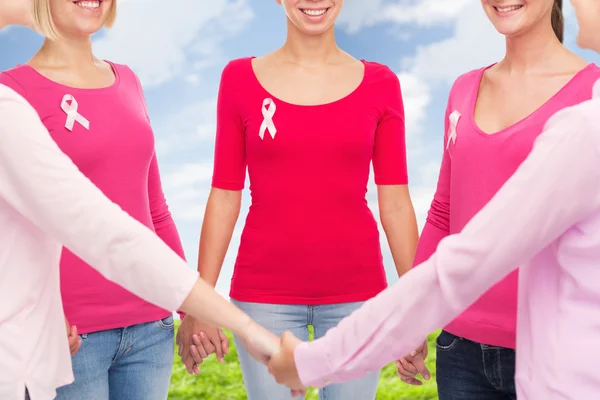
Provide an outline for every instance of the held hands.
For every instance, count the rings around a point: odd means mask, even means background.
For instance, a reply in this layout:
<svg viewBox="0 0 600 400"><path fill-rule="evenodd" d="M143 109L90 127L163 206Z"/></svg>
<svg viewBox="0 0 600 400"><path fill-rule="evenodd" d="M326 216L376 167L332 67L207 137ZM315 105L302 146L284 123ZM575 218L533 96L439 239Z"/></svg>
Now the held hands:
<svg viewBox="0 0 600 400"><path fill-rule="evenodd" d="M70 325L67 319L65 317L65 323L67 334L70 351L70 352L72 356L76 354L77 353L79 349L81 344L81 340L78 335L76 326L70 326Z"/></svg>
<svg viewBox="0 0 600 400"><path fill-rule="evenodd" d="M430 380L430 374L424 362L428 354L428 345L427 340L407 356L400 359L396 363L398 370L397 374L405 383L416 386L422 385L422 382L415 377L420 374L424 380Z"/></svg>
<svg viewBox="0 0 600 400"><path fill-rule="evenodd" d="M210 325L197 320L187 314L183 319L177 334L176 341L178 348L178 353L189 374L199 374L199 366L210 354L214 353L218 361L224 363L224 355L229 354L229 340L221 330Z"/></svg>
<svg viewBox="0 0 600 400"><path fill-rule="evenodd" d="M279 384L285 385L291 389L293 398L294 397L305 394L306 390L301 381L296 367L294 355L295 349L302 342L289 332L285 332L282 337L279 345L279 349L273 354L268 364L269 372Z"/></svg>

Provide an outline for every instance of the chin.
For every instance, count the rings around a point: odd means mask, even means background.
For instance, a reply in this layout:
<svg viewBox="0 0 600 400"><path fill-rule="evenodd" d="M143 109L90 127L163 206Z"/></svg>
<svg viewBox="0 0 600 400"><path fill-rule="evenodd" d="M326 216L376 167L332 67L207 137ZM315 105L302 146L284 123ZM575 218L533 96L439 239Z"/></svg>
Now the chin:
<svg viewBox="0 0 600 400"><path fill-rule="evenodd" d="M103 24L85 24L87 25L78 26L74 31L75 35L78 36L90 36L98 32L102 29Z"/></svg>

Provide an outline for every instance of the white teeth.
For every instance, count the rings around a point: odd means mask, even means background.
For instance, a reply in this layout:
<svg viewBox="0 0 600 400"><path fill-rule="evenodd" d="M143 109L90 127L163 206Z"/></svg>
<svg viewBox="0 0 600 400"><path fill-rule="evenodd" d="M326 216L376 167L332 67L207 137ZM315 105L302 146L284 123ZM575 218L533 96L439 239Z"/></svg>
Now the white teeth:
<svg viewBox="0 0 600 400"><path fill-rule="evenodd" d="M324 14L327 10L328 9L314 10L303 9L302 12L310 16L319 16Z"/></svg>
<svg viewBox="0 0 600 400"><path fill-rule="evenodd" d="M499 12L504 13L516 10L521 8L523 6L519 5L515 5L517 6L500 7L496 7L496 8Z"/></svg>
<svg viewBox="0 0 600 400"><path fill-rule="evenodd" d="M99 7L100 6L100 2L98 1L81 1L76 3L78 6L89 9L95 9Z"/></svg>

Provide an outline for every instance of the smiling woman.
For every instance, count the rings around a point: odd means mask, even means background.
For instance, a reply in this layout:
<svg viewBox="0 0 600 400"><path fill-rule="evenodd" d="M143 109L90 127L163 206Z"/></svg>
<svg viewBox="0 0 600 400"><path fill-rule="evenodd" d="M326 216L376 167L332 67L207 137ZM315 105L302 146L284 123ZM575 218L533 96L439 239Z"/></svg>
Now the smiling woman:
<svg viewBox="0 0 600 400"><path fill-rule="evenodd" d="M49 37L32 59L0 74L0 82L22 95L36 110L54 140L88 178L127 213L152 230L183 259L184 255L178 233L163 193L155 150L154 138L141 85L135 73L126 66L98 59L93 55L91 36L103 28L113 25L116 15L117 0L34 0L34 22L36 29ZM87 264L65 248L61 258L61 293L67 320L80 333L81 347L73 357L74 383L60 388L57 394L58 400L79 399L107 399L110 394L110 399L145 400L165 400L168 391L174 344L173 317L171 312L153 305L99 275Z"/></svg>
<svg viewBox="0 0 600 400"><path fill-rule="evenodd" d="M83 17L89 21L85 23L92 25L88 29L94 33L102 27L111 28L115 21L117 12L117 0L76 1L66 0L57 1L39 0L33 0L34 27L43 35L52 40L58 40L60 36L55 24L66 18L70 18L71 13L79 11L73 7L83 8ZM104 2L109 8L107 13L102 8ZM53 18L53 15L60 15L60 17Z"/></svg>

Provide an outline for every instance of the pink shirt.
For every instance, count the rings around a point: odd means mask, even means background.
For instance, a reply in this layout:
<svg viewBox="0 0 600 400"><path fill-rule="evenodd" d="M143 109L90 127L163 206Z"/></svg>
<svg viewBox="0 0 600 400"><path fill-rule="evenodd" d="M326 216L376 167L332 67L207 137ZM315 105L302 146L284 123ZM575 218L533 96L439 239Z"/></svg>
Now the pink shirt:
<svg viewBox="0 0 600 400"><path fill-rule="evenodd" d="M65 154L69 156L78 167L106 196L147 227L155 231L160 238L182 257L184 257L182 246L162 190L157 160L154 148L154 138L140 84L134 73L127 66L111 64L117 79L112 86L102 89L75 89L51 81L41 75L28 65L22 65L0 74L0 82L12 88L23 96L35 109L54 140ZM157 307L143 300L107 279L66 248L61 257L61 288L66 316L71 324L76 325L81 334L158 320L170 315L169 311ZM70 131L66 126L67 116L63 102L66 95L73 95L77 103L77 112L89 122L88 129L76 119Z"/></svg>
<svg viewBox="0 0 600 400"><path fill-rule="evenodd" d="M600 171L597 166L600 159L600 81L594 86L594 99L558 112L546 125L545 131L535 142L532 152L513 175L491 200L460 232L442 239L432 257L403 276L397 284L381 293L315 342L301 344L295 351L296 362L302 382L306 385L320 386L359 378L409 353L421 343L426 335L451 321L494 285L521 265L519 280L516 383L518 398L522 400L594 400L600 392L600 376L597 370L600 349L597 345L600 332Z"/></svg>
<svg viewBox="0 0 600 400"><path fill-rule="evenodd" d="M526 118L499 132L488 134L479 129L473 119L476 96L485 68L473 71L462 76L453 85L447 104L443 158L436 192L418 246L415 258L415 266L427 260L435 250L442 239L450 234L460 232L469 220L484 206L515 171L529 153L536 138L542 131L544 125L553 114L564 108L590 99L594 82L600 77L600 68L593 64L589 64L566 84L557 94ZM515 270L478 299L474 304L446 326L446 330L456 335L476 342L514 349L516 334L517 290L518 272Z"/></svg>
<svg viewBox="0 0 600 400"><path fill-rule="evenodd" d="M398 185L407 184L404 120L404 111L399 79L389 68L376 63L364 62L364 78L356 89L344 98L324 105L308 106L294 105L276 98L261 85L253 71L251 57L231 61L223 71L218 102L216 148L213 187L228 190L242 190L248 170L252 202L243 232L236 261L230 296L239 301L281 304L322 304L364 301L374 296L387 286L377 224L366 200L367 185L372 164L376 185Z"/></svg>
<svg viewBox="0 0 600 400"><path fill-rule="evenodd" d="M180 307L199 276L148 228L129 216L118 206L108 200L78 169L53 141L33 108L19 94L0 84L0 400L24 400L26 385L33 400L50 400L55 398L55 388L72 382L73 378L59 284L59 262L63 244L109 279L113 280L145 300L153 302L163 309L174 310Z"/></svg>

